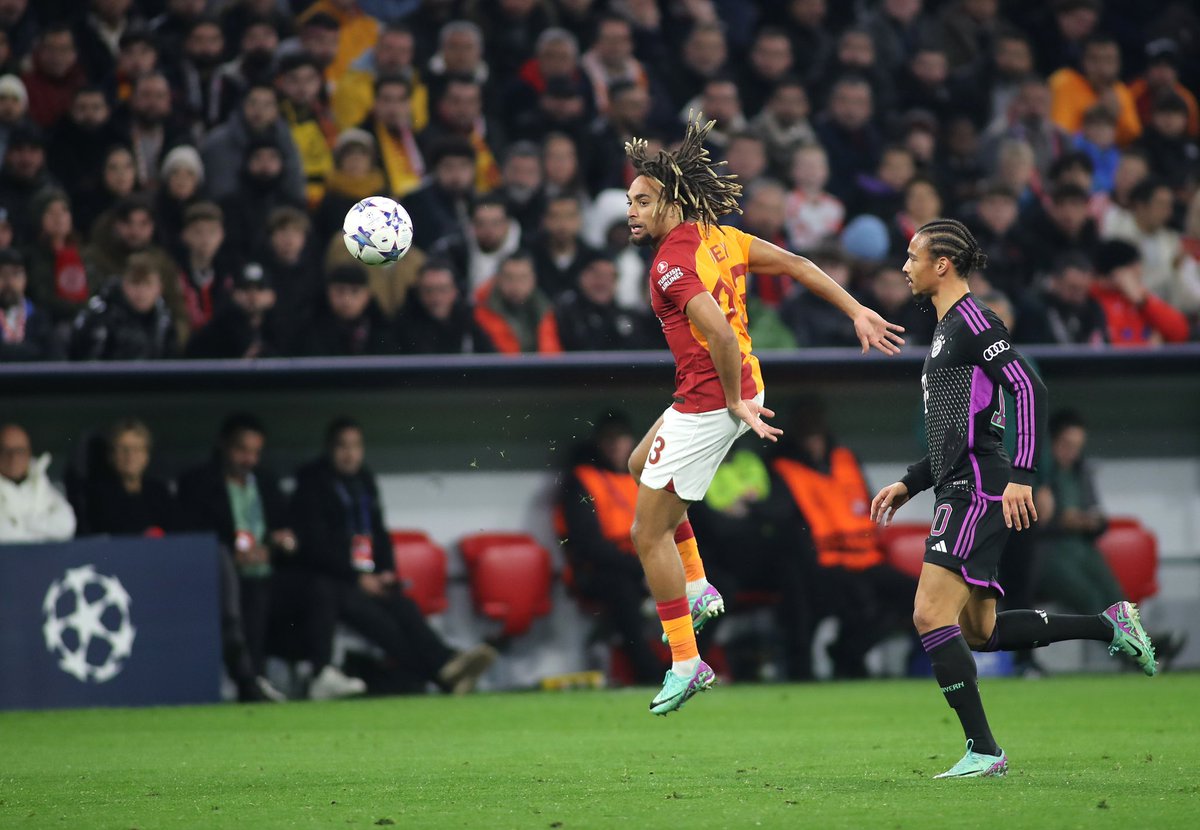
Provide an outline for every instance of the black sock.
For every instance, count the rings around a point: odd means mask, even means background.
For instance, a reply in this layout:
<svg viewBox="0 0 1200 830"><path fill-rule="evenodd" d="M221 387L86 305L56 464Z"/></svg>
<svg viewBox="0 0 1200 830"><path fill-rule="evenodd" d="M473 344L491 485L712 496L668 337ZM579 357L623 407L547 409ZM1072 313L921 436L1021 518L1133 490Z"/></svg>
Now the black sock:
<svg viewBox="0 0 1200 830"><path fill-rule="evenodd" d="M921 636L922 644L930 658L935 677L949 705L955 710L967 739L973 741L972 750L987 755L999 755L999 750L990 730L978 690L976 663L957 624L936 629Z"/></svg>
<svg viewBox="0 0 1200 830"><path fill-rule="evenodd" d="M1009 651L1041 647L1057 642L1071 640L1092 640L1108 643L1113 639L1113 628L1105 620L1103 615L1082 615L1048 614L1040 610L1012 610L998 614L990 639L979 651Z"/></svg>

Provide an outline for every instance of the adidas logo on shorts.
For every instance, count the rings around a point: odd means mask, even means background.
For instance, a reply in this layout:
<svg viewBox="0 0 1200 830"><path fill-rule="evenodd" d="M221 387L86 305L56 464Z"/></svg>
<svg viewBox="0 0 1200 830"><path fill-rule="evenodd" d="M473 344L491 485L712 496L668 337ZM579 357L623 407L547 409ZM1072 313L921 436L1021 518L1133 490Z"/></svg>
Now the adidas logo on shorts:
<svg viewBox="0 0 1200 830"><path fill-rule="evenodd" d="M931 547L931 550L937 552L947 553L948 551L945 541L944 540L936 543Z"/></svg>

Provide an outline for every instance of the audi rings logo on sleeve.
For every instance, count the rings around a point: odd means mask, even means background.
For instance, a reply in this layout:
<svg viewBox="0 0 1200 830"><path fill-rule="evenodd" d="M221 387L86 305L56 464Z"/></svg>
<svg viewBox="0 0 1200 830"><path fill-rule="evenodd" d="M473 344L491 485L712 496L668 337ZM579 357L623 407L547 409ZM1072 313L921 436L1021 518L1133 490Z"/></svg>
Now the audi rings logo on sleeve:
<svg viewBox="0 0 1200 830"><path fill-rule="evenodd" d="M984 352L984 357L985 361L990 361L995 357L1010 349L1010 344L1004 340L1000 340L987 348Z"/></svg>

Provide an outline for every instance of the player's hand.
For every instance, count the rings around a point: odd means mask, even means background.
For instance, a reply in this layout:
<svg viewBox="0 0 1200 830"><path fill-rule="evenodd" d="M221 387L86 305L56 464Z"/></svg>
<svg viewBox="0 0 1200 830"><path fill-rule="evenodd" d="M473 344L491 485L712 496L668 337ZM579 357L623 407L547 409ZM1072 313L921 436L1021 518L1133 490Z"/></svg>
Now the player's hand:
<svg viewBox="0 0 1200 830"><path fill-rule="evenodd" d="M906 330L897 324L890 323L872 309L863 307L854 319L854 327L864 355L873 347L886 354L898 354L905 341L900 335Z"/></svg>
<svg viewBox="0 0 1200 830"><path fill-rule="evenodd" d="M1033 490L1031 486L1014 483L1009 483L1005 489L1002 498L1003 511L1006 527L1019 531L1031 527L1032 523L1037 521L1037 514L1033 496Z"/></svg>
<svg viewBox="0 0 1200 830"><path fill-rule="evenodd" d="M378 597L383 597L387 592L387 586L378 574L371 573L360 573L358 579L360 588L366 593L371 596Z"/></svg>
<svg viewBox="0 0 1200 830"><path fill-rule="evenodd" d="M743 399L734 404L729 404L728 408L731 414L743 421L761 438L774 442L778 440L778 436L783 434L783 430L765 423L761 416L774 417L775 413L752 400Z"/></svg>
<svg viewBox="0 0 1200 830"><path fill-rule="evenodd" d="M871 502L870 518L872 522L887 525L891 523L896 511L909 500L909 494L906 485L902 482L896 482L880 490Z"/></svg>

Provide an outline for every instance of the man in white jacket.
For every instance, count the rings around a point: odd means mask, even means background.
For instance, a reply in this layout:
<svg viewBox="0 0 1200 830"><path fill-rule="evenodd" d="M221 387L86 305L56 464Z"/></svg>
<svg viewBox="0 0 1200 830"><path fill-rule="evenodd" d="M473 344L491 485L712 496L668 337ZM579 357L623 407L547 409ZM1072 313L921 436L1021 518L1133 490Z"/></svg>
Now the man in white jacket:
<svg viewBox="0 0 1200 830"><path fill-rule="evenodd" d="M76 525L75 515L67 500L53 487L46 473L50 460L49 453L34 460L29 436L23 428L14 424L0 425L0 543L55 541L67 540L73 537Z"/></svg>

